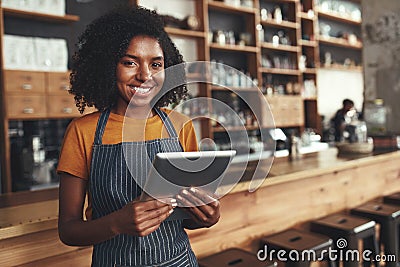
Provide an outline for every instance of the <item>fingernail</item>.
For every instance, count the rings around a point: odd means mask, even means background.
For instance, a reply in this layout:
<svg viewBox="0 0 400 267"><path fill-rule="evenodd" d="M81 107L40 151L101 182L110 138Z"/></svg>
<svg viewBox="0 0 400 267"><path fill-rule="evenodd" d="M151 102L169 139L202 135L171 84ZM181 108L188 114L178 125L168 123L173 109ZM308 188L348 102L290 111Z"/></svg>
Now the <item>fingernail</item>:
<svg viewBox="0 0 400 267"><path fill-rule="evenodd" d="M174 210L172 208L169 212L169 214L172 214Z"/></svg>
<svg viewBox="0 0 400 267"><path fill-rule="evenodd" d="M196 192L196 189L193 187L191 187L190 190L191 191L194 193Z"/></svg>
<svg viewBox="0 0 400 267"><path fill-rule="evenodd" d="M182 193L187 195L188 193L189 192L185 189L181 191L183 192Z"/></svg>
<svg viewBox="0 0 400 267"><path fill-rule="evenodd" d="M176 203L171 203L171 204L173 208L177 207L177 203L175 202Z"/></svg>
<svg viewBox="0 0 400 267"><path fill-rule="evenodd" d="M175 203L177 202L177 200L173 198L169 201L172 203L170 204Z"/></svg>

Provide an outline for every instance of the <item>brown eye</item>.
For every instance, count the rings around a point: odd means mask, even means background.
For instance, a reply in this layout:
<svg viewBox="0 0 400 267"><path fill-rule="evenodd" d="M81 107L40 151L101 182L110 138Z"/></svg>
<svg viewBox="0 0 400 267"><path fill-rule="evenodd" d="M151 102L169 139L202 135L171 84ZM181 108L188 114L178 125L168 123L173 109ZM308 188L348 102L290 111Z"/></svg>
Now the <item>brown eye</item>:
<svg viewBox="0 0 400 267"><path fill-rule="evenodd" d="M163 66L162 63L153 63L152 66L154 68L161 68Z"/></svg>
<svg viewBox="0 0 400 267"><path fill-rule="evenodd" d="M130 67L136 66L136 63L132 61L124 61L121 63L125 66Z"/></svg>

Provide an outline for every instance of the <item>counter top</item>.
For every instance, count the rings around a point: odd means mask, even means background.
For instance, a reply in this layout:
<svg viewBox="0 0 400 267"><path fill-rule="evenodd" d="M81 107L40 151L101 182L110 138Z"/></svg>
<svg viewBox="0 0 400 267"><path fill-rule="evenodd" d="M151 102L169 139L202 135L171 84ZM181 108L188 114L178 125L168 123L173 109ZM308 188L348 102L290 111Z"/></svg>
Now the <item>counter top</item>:
<svg viewBox="0 0 400 267"><path fill-rule="evenodd" d="M388 150L376 151L366 154L348 154L344 155L338 154L337 148L330 148L326 150L304 155L301 158L290 161L287 157L275 158L268 174L267 179L263 179L252 181L241 181L228 192L233 193L247 191L253 192L252 191L257 188L288 182L299 179L303 179L311 176L320 175L330 171L338 171L357 167L367 165L372 162L386 161L388 158L398 157L400 162L400 150ZM221 189L221 192L228 190L229 186Z"/></svg>

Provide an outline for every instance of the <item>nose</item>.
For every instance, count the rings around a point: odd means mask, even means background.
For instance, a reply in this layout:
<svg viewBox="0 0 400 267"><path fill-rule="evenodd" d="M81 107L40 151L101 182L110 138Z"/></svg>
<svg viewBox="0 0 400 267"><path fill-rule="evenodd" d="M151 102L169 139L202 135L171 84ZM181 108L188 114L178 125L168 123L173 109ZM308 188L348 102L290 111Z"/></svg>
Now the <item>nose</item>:
<svg viewBox="0 0 400 267"><path fill-rule="evenodd" d="M136 72L136 77L138 81L144 82L150 79L151 79L151 72L148 66L144 65L142 65L138 70L137 74Z"/></svg>

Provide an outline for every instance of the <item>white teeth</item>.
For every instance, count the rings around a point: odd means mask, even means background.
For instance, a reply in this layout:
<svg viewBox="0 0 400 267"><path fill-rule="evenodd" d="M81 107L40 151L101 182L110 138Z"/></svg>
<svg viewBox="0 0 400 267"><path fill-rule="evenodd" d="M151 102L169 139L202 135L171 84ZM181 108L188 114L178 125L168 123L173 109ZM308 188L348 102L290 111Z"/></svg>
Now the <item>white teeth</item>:
<svg viewBox="0 0 400 267"><path fill-rule="evenodd" d="M141 93L145 93L149 92L151 88L134 87L132 87L136 92Z"/></svg>

